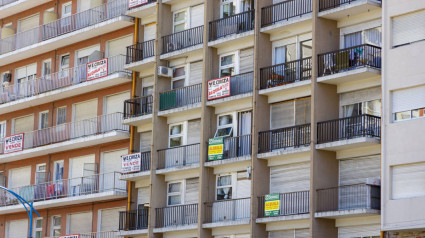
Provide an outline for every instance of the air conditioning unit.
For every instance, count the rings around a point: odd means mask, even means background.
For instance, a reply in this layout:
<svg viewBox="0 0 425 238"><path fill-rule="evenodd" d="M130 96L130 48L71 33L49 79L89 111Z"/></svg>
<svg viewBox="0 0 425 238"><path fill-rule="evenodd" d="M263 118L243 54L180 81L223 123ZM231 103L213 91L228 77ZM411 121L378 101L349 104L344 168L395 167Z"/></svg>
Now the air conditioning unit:
<svg viewBox="0 0 425 238"><path fill-rule="evenodd" d="M167 67L161 66L159 66L158 69L158 75L164 77L170 77L171 79L172 75L172 69Z"/></svg>
<svg viewBox="0 0 425 238"><path fill-rule="evenodd" d="M12 74L10 73L5 73L3 76L3 82L9 82L10 83L12 79Z"/></svg>

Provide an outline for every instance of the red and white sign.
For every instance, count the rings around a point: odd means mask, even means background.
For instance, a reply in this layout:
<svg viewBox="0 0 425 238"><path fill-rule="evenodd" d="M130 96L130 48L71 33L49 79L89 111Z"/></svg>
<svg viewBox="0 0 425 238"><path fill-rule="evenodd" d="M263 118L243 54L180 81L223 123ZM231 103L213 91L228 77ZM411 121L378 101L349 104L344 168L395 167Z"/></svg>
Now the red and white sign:
<svg viewBox="0 0 425 238"><path fill-rule="evenodd" d="M21 134L14 135L7 137L5 137L4 140L4 153L10 153L15 152L22 151L24 146L24 135L23 133Z"/></svg>
<svg viewBox="0 0 425 238"><path fill-rule="evenodd" d="M80 238L80 235L76 234L72 235L59 236L59 238Z"/></svg>
<svg viewBox="0 0 425 238"><path fill-rule="evenodd" d="M208 100L211 100L224 97L230 96L230 76L226 76L221 78L209 80L208 83Z"/></svg>
<svg viewBox="0 0 425 238"><path fill-rule="evenodd" d="M141 170L141 153L134 153L136 154L131 154L122 156L122 173L137 172Z"/></svg>
<svg viewBox="0 0 425 238"><path fill-rule="evenodd" d="M87 64L87 71L86 69L87 75L87 81L88 81L104 77L108 75L108 59L106 58L100 60L88 63Z"/></svg>
<svg viewBox="0 0 425 238"><path fill-rule="evenodd" d="M129 0L129 8L131 8L139 6L147 3L149 1L147 0Z"/></svg>

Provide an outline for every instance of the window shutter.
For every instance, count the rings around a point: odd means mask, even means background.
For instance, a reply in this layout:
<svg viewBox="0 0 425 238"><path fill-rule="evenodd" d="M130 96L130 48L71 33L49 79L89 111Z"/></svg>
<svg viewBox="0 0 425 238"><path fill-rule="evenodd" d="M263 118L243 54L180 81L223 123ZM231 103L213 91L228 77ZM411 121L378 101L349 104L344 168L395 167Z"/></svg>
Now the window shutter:
<svg viewBox="0 0 425 238"><path fill-rule="evenodd" d="M23 32L37 27L39 26L39 14L32 16L18 21L19 28L19 32Z"/></svg>
<svg viewBox="0 0 425 238"><path fill-rule="evenodd" d="M199 118L198 120L194 120L188 121L188 129L187 144L191 144L200 143L201 120Z"/></svg>
<svg viewBox="0 0 425 238"><path fill-rule="evenodd" d="M392 167L392 199L410 198L415 197L425 196L425 163L417 163L413 164L404 165L396 166Z"/></svg>
<svg viewBox="0 0 425 238"><path fill-rule="evenodd" d="M28 220L26 219L22 219L24 220L15 220L7 222L6 229L6 237L28 237Z"/></svg>
<svg viewBox="0 0 425 238"><path fill-rule="evenodd" d="M148 131L150 132L146 132L140 133L140 152L144 152L151 151L151 145L152 131Z"/></svg>
<svg viewBox="0 0 425 238"><path fill-rule="evenodd" d="M392 19L393 47L399 46L423 40L425 39L425 27L423 23L425 20L425 10L420 10L422 11L418 11L395 17Z"/></svg>
<svg viewBox="0 0 425 238"><path fill-rule="evenodd" d="M285 193L301 191L305 191L310 189L310 162L305 162L303 163L299 163L276 166L270 168L270 193Z"/></svg>
<svg viewBox="0 0 425 238"><path fill-rule="evenodd" d="M186 180L186 181L185 202L183 203L188 204L197 203L198 201L199 183L199 178L192 178Z"/></svg>
<svg viewBox="0 0 425 238"><path fill-rule="evenodd" d="M202 77L203 65L203 61L198 61L190 64L189 82L190 86L191 85L202 83Z"/></svg>
<svg viewBox="0 0 425 238"><path fill-rule="evenodd" d="M138 200L138 205L150 203L150 188L148 187L141 187L139 188L138 189L138 197L137 202Z"/></svg>
<svg viewBox="0 0 425 238"><path fill-rule="evenodd" d="M109 96L106 97L106 112L103 114L109 114L119 112L123 113L124 101L130 98L130 92L123 92L125 93L121 93Z"/></svg>
<svg viewBox="0 0 425 238"><path fill-rule="evenodd" d="M92 232L92 212L87 212L83 213L71 214L69 216L69 234L73 234L88 233Z"/></svg>
<svg viewBox="0 0 425 238"><path fill-rule="evenodd" d="M95 100L93 100L76 104L75 105L75 110L74 121L79 121L83 120L97 117L97 111L98 103L97 99Z"/></svg>
<svg viewBox="0 0 425 238"><path fill-rule="evenodd" d="M338 238L344 238L361 237L365 237L380 236L380 225L378 224L376 225L363 225L359 226L341 227L338 228Z"/></svg>
<svg viewBox="0 0 425 238"><path fill-rule="evenodd" d="M110 57L120 55L126 55L127 49L126 47L132 45L133 43L133 35L129 35L118 39L112 40L108 42L108 57Z"/></svg>
<svg viewBox="0 0 425 238"><path fill-rule="evenodd" d="M105 231L117 231L119 228L119 212L124 211L127 209L124 207L119 207L117 208L102 210L101 211L101 225L100 227L102 232Z"/></svg>
<svg viewBox="0 0 425 238"><path fill-rule="evenodd" d="M190 28L198 27L199 26L203 25L204 21L204 4L200 4L202 5L198 5L191 8L191 14L190 18L191 18Z"/></svg>
<svg viewBox="0 0 425 238"><path fill-rule="evenodd" d="M416 109L425 107L425 86L421 86L417 87L405 89L395 91L392 93L393 109L393 113Z"/></svg>
<svg viewBox="0 0 425 238"><path fill-rule="evenodd" d="M380 156L374 156L371 157L355 159L339 160L339 185L341 186L348 185L352 185L356 184L365 183L367 178L375 178L380 179Z"/></svg>
<svg viewBox="0 0 425 238"><path fill-rule="evenodd" d="M247 48L249 49L244 49L240 51L240 68L239 73L241 74L251 72L253 71L254 55L254 49L252 48Z"/></svg>
<svg viewBox="0 0 425 238"><path fill-rule="evenodd" d="M23 117L19 118L16 118L14 121L14 132L12 133L16 134L33 131L34 129L34 115L30 115L28 116Z"/></svg>
<svg viewBox="0 0 425 238"><path fill-rule="evenodd" d="M31 173L31 166L27 166L27 167L12 169L9 171L9 180L8 178L9 183L8 187L11 188L16 188L30 185Z"/></svg>
<svg viewBox="0 0 425 238"><path fill-rule="evenodd" d="M156 23L152 23L150 24L144 25L144 41L147 41L155 39L156 35Z"/></svg>
<svg viewBox="0 0 425 238"><path fill-rule="evenodd" d="M270 106L271 120L270 130L271 129L275 129L287 127L295 125L294 124L294 103L295 102L291 101L289 102L277 103Z"/></svg>

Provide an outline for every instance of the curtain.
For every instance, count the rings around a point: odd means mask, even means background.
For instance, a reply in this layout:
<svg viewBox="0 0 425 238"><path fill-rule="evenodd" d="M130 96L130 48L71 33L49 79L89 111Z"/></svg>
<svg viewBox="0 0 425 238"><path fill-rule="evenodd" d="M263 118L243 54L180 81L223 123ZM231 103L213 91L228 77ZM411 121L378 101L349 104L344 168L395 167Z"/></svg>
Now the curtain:
<svg viewBox="0 0 425 238"><path fill-rule="evenodd" d="M381 46L382 38L382 36L381 27L379 27L375 28L369 29L365 31L365 43L377 46Z"/></svg>
<svg viewBox="0 0 425 238"><path fill-rule="evenodd" d="M353 33L344 35L344 48L348 48L360 45L362 44L362 36L361 31Z"/></svg>
<svg viewBox="0 0 425 238"><path fill-rule="evenodd" d="M378 116L382 115L381 114L381 101L379 100L372 100L374 101L370 101L363 103L363 112L366 114Z"/></svg>
<svg viewBox="0 0 425 238"><path fill-rule="evenodd" d="M284 47L276 47L275 50L275 60L274 64L276 65L280 64L285 63L286 47L282 46Z"/></svg>

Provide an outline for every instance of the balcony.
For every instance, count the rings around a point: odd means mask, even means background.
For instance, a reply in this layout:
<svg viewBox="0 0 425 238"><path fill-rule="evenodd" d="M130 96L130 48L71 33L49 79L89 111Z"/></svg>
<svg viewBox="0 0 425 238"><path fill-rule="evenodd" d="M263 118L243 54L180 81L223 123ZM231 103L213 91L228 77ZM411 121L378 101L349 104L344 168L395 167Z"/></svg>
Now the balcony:
<svg viewBox="0 0 425 238"><path fill-rule="evenodd" d="M52 0L40 0L36 1L28 0L0 0L0 15L3 19L7 17L27 10L51 1Z"/></svg>
<svg viewBox="0 0 425 238"><path fill-rule="evenodd" d="M252 106L252 101L251 99L253 91L253 72L250 72L241 74L237 75L230 76L230 96L225 96L221 98L216 99L212 99L207 102L207 106L217 106L221 104L225 103L229 101L234 101L241 105L248 104L247 108L248 107Z"/></svg>
<svg viewBox="0 0 425 238"><path fill-rule="evenodd" d="M266 131L264 131L259 133L259 139L258 158L264 158L282 156L299 152L305 152L310 150L311 132L311 124L300 125Z"/></svg>
<svg viewBox="0 0 425 238"><path fill-rule="evenodd" d="M97 7L63 18L57 20L26 31L21 32L6 38L0 40L0 66L48 52L54 49L60 48L73 43L82 41L123 28L133 25L133 19L124 15L128 7L128 0L115 0Z"/></svg>
<svg viewBox="0 0 425 238"><path fill-rule="evenodd" d="M77 204L123 198L127 197L126 186L126 181L120 181L120 172L113 172L109 173L99 174L88 176L54 181L16 188L11 188L11 190L18 194L30 203L34 201L34 208L39 209ZM0 214L14 213L24 211L24 209L17 199L4 191L1 191L2 196L0 196Z"/></svg>
<svg viewBox="0 0 425 238"><path fill-rule="evenodd" d="M298 191L300 192L282 193L279 194L279 211L266 216L265 209L266 196L259 197L258 202L258 215L257 222L263 223L286 220L305 219L309 219L309 213L310 191Z"/></svg>
<svg viewBox="0 0 425 238"><path fill-rule="evenodd" d="M349 16L353 16L373 11L381 8L382 0L319 0L319 17L334 20L341 20Z"/></svg>
<svg viewBox="0 0 425 238"><path fill-rule="evenodd" d="M160 103L159 107L161 112L158 113L159 116L162 116L166 114L178 112L191 109L198 108L201 106L202 87L202 83L197 84L175 89L170 90L166 91L160 93Z"/></svg>
<svg viewBox="0 0 425 238"><path fill-rule="evenodd" d="M156 16L156 10L155 8L157 0L155 0L139 1L141 0L135 2L137 4L129 5L129 9L126 13L126 15L137 18L145 18L151 15ZM141 4L137 2L145 2Z"/></svg>
<svg viewBox="0 0 425 238"><path fill-rule="evenodd" d="M294 24L307 20L311 20L312 16L312 0L289 0L261 8L261 15L262 17L261 22L262 32L268 32L266 33L276 32L277 28Z"/></svg>
<svg viewBox="0 0 425 238"><path fill-rule="evenodd" d="M156 225L153 233L158 233L162 232L184 230L188 230L197 229L198 217L198 204L189 204L185 205L181 205L161 208L156 208Z"/></svg>
<svg viewBox="0 0 425 238"><path fill-rule="evenodd" d="M145 152L140 152L141 156L141 164L140 169L141 170L128 173L122 173L121 176L121 180L132 181L136 181L144 178L148 178L150 176L151 152L149 151Z"/></svg>
<svg viewBox="0 0 425 238"><path fill-rule="evenodd" d="M245 162L250 164L251 156L251 134L233 137L227 137L223 138L223 155L221 160L208 160L205 164L206 167L212 167L220 165L225 165L230 163Z"/></svg>
<svg viewBox="0 0 425 238"><path fill-rule="evenodd" d="M115 231L102 231L100 232L94 232L86 233L74 234L79 238L117 238L119 237L119 233ZM49 237L52 238L60 238L64 236L57 236L55 237Z"/></svg>
<svg viewBox="0 0 425 238"><path fill-rule="evenodd" d="M210 46L222 43L225 41L228 41L242 38L253 34L254 24L254 10L251 10L244 12L227 17L212 21L209 24L209 38ZM211 43L216 40L218 42Z"/></svg>
<svg viewBox="0 0 425 238"><path fill-rule="evenodd" d="M198 168L200 160L200 143L196 144L186 145L159 150L158 151L159 155L158 160L158 174L167 172L178 171L183 169Z"/></svg>
<svg viewBox="0 0 425 238"><path fill-rule="evenodd" d="M122 124L122 113L115 113L111 114L103 115L97 117L75 122L67 123L43 129L24 133L23 151L6 154L4 152L4 142L0 142L0 159L3 163L50 154L58 152L70 150L105 143L121 140L129 138L129 127Z"/></svg>
<svg viewBox="0 0 425 238"><path fill-rule="evenodd" d="M131 82L131 72L124 70L125 56L120 55L107 58L108 69L107 76L92 80L87 80L87 65L82 65L45 76L0 88L0 112L1 114L23 109L78 95L91 92L121 84Z"/></svg>
<svg viewBox="0 0 425 238"><path fill-rule="evenodd" d="M137 71L139 72L146 69L151 67L154 65L155 45L155 40L149 40L149 41L133 44L135 45L129 46L127 48L126 59L126 63L125 68L128 70Z"/></svg>
<svg viewBox="0 0 425 238"><path fill-rule="evenodd" d="M316 149L335 151L374 145L380 145L381 127L381 118L373 115L364 114L362 115L349 117L331 120L317 123L317 142Z"/></svg>
<svg viewBox="0 0 425 238"><path fill-rule="evenodd" d="M124 101L124 119L123 123L127 125L136 126L140 126L143 124L152 120L153 98L152 94L148 96L146 96L129 99Z"/></svg>
<svg viewBox="0 0 425 238"><path fill-rule="evenodd" d="M201 226L204 228L213 228L225 226L248 225L250 221L251 202L251 198L241 198L235 199L224 200L206 203L205 218L204 224Z"/></svg>
<svg viewBox="0 0 425 238"><path fill-rule="evenodd" d="M120 235L123 236L128 236L141 234L145 234L147 231L148 227L149 207L144 207L142 208L137 209L139 210L128 211L124 211L119 213L119 227Z"/></svg>
<svg viewBox="0 0 425 238"><path fill-rule="evenodd" d="M358 184L354 185L349 185L317 190L317 197L318 201L317 210L314 217L327 218L335 218L359 216L375 215L380 214L380 186L364 184Z"/></svg>
<svg viewBox="0 0 425 238"><path fill-rule="evenodd" d="M203 34L204 26L200 26L193 28L189 29L169 35L162 37L163 45L161 59L171 59L177 57L190 56L188 55L193 54L193 51L200 50L203 48Z"/></svg>
<svg viewBox="0 0 425 238"><path fill-rule="evenodd" d="M356 82L361 83L366 80L370 81L371 80L378 81L373 84L380 85L381 63L381 48L379 47L367 44L357 46L338 50L318 55L318 63L319 61L318 70L318 82L337 85L349 82ZM371 84L369 81L365 83Z"/></svg>

